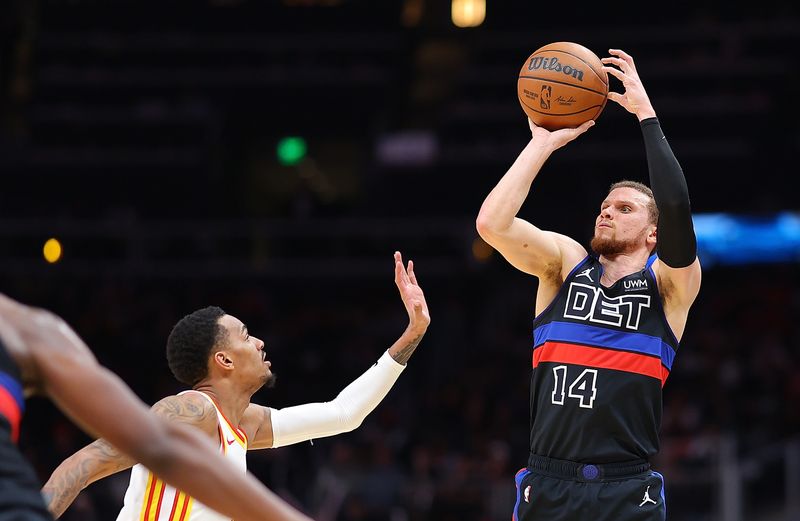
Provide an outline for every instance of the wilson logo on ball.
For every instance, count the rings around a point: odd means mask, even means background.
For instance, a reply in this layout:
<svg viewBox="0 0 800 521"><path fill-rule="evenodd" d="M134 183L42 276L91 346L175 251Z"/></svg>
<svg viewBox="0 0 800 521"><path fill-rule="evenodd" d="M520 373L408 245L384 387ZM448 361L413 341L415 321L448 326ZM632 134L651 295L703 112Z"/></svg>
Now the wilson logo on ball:
<svg viewBox="0 0 800 521"><path fill-rule="evenodd" d="M539 70L548 70L556 72L561 72L566 75L571 76L579 81L583 81L583 71L568 65L564 65L560 62L559 62L557 57L548 58L544 57L531 57L528 67L528 71Z"/></svg>

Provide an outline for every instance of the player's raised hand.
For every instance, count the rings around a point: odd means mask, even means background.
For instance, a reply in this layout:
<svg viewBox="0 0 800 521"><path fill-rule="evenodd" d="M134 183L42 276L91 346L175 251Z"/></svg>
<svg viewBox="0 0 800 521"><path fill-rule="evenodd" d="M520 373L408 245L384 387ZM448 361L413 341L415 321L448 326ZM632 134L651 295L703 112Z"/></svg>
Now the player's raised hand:
<svg viewBox="0 0 800 521"><path fill-rule="evenodd" d="M602 68L609 74L620 80L624 89L623 93L609 92L608 99L617 103L630 112L636 115L639 121L656 116L655 112L644 88L636 68L633 58L622 50L614 49L609 49L609 53L613 56L600 59L606 65Z"/></svg>
<svg viewBox="0 0 800 521"><path fill-rule="evenodd" d="M409 329L418 332L424 332L430 323L430 316L424 294L421 288L418 284L414 271L413 261L409 260L406 268L403 264L401 253L399 251L394 253L395 269L395 281L401 296L403 302L409 316Z"/></svg>

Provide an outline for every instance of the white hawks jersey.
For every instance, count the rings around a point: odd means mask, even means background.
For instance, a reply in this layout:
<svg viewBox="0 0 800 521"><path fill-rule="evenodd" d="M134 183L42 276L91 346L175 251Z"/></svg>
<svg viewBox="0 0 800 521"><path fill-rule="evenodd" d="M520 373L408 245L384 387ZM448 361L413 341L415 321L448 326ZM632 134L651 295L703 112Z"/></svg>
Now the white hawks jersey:
<svg viewBox="0 0 800 521"><path fill-rule="evenodd" d="M230 521L230 517L224 516L204 505L185 493L167 484L141 464L137 464L133 468L129 485L124 498L124 505L118 516L116 521ZM183 392L196 392L207 398L217 412L221 454L244 473L246 472L247 437L242 431L230 423L210 396L198 391L185 391Z"/></svg>

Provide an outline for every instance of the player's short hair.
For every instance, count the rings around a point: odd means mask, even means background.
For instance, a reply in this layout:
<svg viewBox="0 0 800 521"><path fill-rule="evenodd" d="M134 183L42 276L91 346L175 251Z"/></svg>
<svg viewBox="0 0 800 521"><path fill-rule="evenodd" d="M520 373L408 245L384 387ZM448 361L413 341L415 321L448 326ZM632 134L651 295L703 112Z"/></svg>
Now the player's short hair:
<svg viewBox="0 0 800 521"><path fill-rule="evenodd" d="M195 311L185 316L175 324L167 340L167 359L169 367L176 379L185 384L193 386L206 377L208 373L208 360L213 347L226 339L226 331L219 323L219 319L226 314L220 307L210 306Z"/></svg>
<svg viewBox="0 0 800 521"><path fill-rule="evenodd" d="M646 185L637 181L623 180L622 181L616 182L611 185L608 192L609 194L614 190L618 188L631 188L636 190L645 195L649 198L649 202L647 205L649 220L651 224L658 224L659 213L652 190Z"/></svg>

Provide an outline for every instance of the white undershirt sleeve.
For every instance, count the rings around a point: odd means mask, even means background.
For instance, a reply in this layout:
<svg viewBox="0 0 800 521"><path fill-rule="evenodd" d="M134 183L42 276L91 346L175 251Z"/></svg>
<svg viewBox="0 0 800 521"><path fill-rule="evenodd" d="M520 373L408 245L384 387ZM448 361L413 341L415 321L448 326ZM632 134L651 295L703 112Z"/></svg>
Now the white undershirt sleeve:
<svg viewBox="0 0 800 521"><path fill-rule="evenodd" d="M304 441L351 431L359 426L367 415L382 401L405 367L394 360L386 351L379 360L364 373L341 391L333 401L321 403L312 403L280 409L271 409L271 422L273 434L273 448L284 446Z"/></svg>

